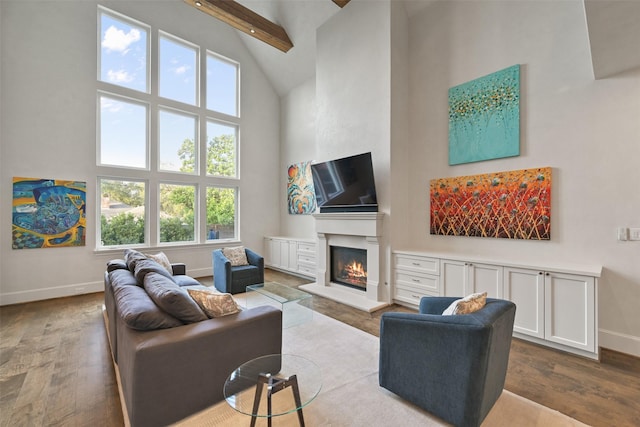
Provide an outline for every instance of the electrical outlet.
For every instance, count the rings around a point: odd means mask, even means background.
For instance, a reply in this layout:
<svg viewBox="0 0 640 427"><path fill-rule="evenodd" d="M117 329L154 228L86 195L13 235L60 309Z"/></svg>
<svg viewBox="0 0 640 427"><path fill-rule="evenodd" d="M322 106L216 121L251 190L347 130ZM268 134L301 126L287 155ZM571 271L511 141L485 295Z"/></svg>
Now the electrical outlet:
<svg viewBox="0 0 640 427"><path fill-rule="evenodd" d="M629 231L629 240L636 241L640 240L640 228L630 228Z"/></svg>
<svg viewBox="0 0 640 427"><path fill-rule="evenodd" d="M628 229L625 227L618 227L617 230L617 240L620 241L627 241L628 239Z"/></svg>

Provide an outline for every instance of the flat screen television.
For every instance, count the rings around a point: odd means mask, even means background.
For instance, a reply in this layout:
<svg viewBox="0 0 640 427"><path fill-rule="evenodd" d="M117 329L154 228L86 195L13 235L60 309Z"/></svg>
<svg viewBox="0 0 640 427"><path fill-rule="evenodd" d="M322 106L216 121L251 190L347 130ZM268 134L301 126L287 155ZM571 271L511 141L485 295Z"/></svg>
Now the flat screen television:
<svg viewBox="0 0 640 427"><path fill-rule="evenodd" d="M338 212L377 212L378 208L372 162L370 152L311 165L313 179L317 202L321 213Z"/></svg>

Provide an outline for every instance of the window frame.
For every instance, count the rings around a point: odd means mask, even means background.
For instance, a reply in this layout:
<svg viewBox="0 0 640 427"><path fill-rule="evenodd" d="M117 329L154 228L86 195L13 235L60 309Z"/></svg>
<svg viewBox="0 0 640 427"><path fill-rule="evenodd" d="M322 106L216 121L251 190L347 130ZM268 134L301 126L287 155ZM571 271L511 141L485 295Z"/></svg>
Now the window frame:
<svg viewBox="0 0 640 427"><path fill-rule="evenodd" d="M198 109L201 105L202 92L201 90L202 86L200 69L201 67L201 47L165 31L158 29L158 33L156 49L157 59L156 76L157 86L157 96L162 99L177 103L181 105L189 106ZM161 44L162 39L166 39L176 44L192 48L195 52L194 76L195 92L195 99L193 104L164 96L161 93L162 86L161 77Z"/></svg>
<svg viewBox="0 0 640 427"><path fill-rule="evenodd" d="M117 94L98 89L97 94L97 114L96 123L97 121L96 137L97 141L96 146L96 163L97 167L104 167L128 170L150 171L151 167L150 157L151 151L150 143L151 137L150 133L151 115L151 106L148 102L130 97L125 95ZM145 166L141 167L118 165L107 163L102 163L102 101L103 97L109 98L126 103L142 105L146 108L145 121L146 134L145 141Z"/></svg>
<svg viewBox="0 0 640 427"><path fill-rule="evenodd" d="M97 81L109 85L143 94L150 95L152 90L151 79L152 81L151 71L152 31L151 26L145 23L113 10L98 4L97 25L98 30L97 45ZM145 83L146 87L144 91L140 91L131 87L119 85L101 79L102 78L102 15L110 16L112 19L124 21L126 24L143 28L146 30L146 40Z"/></svg>
<svg viewBox="0 0 640 427"><path fill-rule="evenodd" d="M148 180L137 178L124 178L119 176L97 175L97 189L96 193L98 198L97 220L96 224L97 244L96 242L97 249L108 250L125 247L138 248L144 248L149 247L150 239L149 227L148 226L150 219L149 198L150 200L149 184ZM144 234L144 243L140 244L110 245L102 245L102 223L101 219L102 215L102 181L105 180L114 181L135 182L143 184L144 188L144 205L145 209L144 218L145 223Z"/></svg>
<svg viewBox="0 0 640 427"><path fill-rule="evenodd" d="M206 42L194 43L176 36L153 25L149 25L107 8L99 5L97 14L98 24L97 38L98 48L97 73L97 117L96 154L97 176L96 203L101 207L101 180L145 182L145 243L135 246L147 249L158 248L213 245L240 241L240 179L241 114L240 95L241 63L207 49ZM136 168L100 163L102 150L100 109L102 96L142 105L146 107L146 168ZM147 33L146 73L147 77L147 93L101 80L102 30L101 23L103 14L137 27L144 28ZM159 60L161 36L196 50L196 105L160 96L160 64ZM193 173L160 169L160 115L162 111L193 117L196 121L195 128L196 145L195 149L196 165ZM194 240L186 242L160 242L160 196L161 184L169 184L194 186ZM236 69L234 94L236 106L236 116L207 109L207 59L209 55L233 65ZM210 121L235 128L235 134L235 176L220 176L207 174L207 125ZM234 192L234 237L214 240L207 239L207 188L231 188ZM101 212L100 208L95 211L98 223L96 230L96 251L119 249L133 245L101 246Z"/></svg>

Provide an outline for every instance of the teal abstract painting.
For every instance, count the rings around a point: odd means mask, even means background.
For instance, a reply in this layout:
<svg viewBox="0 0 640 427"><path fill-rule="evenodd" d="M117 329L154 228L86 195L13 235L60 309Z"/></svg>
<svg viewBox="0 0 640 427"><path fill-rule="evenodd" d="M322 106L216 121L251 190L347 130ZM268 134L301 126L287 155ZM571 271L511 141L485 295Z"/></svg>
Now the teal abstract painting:
<svg viewBox="0 0 640 427"><path fill-rule="evenodd" d="M520 122L519 118L520 88L520 65L515 65L449 89L449 164L453 165L507 157L518 156L520 152Z"/></svg>

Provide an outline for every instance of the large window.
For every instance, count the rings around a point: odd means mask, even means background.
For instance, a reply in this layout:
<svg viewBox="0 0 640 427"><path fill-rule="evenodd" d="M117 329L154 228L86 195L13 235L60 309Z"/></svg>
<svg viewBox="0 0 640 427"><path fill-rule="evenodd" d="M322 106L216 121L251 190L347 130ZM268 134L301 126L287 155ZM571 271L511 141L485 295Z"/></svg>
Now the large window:
<svg viewBox="0 0 640 427"><path fill-rule="evenodd" d="M103 248L134 245L149 246L172 244L195 244L224 239L237 239L237 200L239 181L237 158L239 139L239 65L198 45L99 6L97 121L97 162L102 177L98 178L100 205L99 215L98 246ZM157 69L151 69L151 57L158 57ZM200 60L203 51L206 60Z"/></svg>

